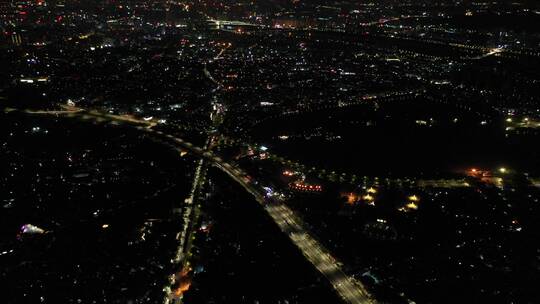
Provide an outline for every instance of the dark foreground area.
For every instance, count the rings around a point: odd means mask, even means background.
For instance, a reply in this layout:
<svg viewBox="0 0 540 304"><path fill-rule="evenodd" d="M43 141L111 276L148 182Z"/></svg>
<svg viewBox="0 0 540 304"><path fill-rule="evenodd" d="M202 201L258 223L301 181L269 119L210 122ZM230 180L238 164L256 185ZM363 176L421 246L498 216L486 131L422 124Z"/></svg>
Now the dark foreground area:
<svg viewBox="0 0 540 304"><path fill-rule="evenodd" d="M9 115L0 117L0 156L2 160L0 174L0 269L0 284L12 294L3 303L158 303L164 299L163 288L168 282L167 277L174 269L170 262L175 250L175 234L181 227L181 214L174 214L173 209L180 207L187 192L183 182L191 172L189 162L178 160L175 155L129 131L120 128L102 127L66 120L60 123L52 120Z"/></svg>
<svg viewBox="0 0 540 304"><path fill-rule="evenodd" d="M221 172L210 170L210 179L209 192L211 196L206 204L203 223L196 237L195 250L198 258L194 265L195 272L191 289L185 296L185 303L340 303L339 297L333 292L332 288L326 281L305 259L300 252L277 227L263 209L250 195Z"/></svg>

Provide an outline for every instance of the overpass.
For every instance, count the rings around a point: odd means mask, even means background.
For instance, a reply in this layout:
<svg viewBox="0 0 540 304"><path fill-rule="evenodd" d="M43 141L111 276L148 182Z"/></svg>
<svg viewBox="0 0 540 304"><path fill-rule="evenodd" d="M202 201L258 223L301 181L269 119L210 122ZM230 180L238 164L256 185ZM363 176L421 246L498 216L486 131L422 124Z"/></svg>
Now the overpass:
<svg viewBox="0 0 540 304"><path fill-rule="evenodd" d="M110 114L101 114L95 111L69 111L60 113L43 111L38 112L22 111L24 113L38 115L47 115L62 116L79 119L100 122L109 122L116 125L127 124L146 134L154 140L169 143L180 153L186 150L207 161L225 173L252 195L278 226L289 238L301 252L308 261L324 276L343 300L347 303L359 304L370 303L376 303L363 284L354 278L345 274L341 268L341 263L332 256L329 250L317 241L308 230L303 222L283 201L267 197L266 192L262 187L250 180L245 172L220 158L210 151L198 147L171 134L167 134L161 131L152 129L147 122L138 120L134 118L125 119L124 117Z"/></svg>

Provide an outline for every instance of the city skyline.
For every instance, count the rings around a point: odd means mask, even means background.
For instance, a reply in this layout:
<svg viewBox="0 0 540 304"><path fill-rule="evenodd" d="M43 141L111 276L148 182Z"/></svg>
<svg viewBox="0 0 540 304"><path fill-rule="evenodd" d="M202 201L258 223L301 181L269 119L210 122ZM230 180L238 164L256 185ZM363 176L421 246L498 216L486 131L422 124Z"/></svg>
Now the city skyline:
<svg viewBox="0 0 540 304"><path fill-rule="evenodd" d="M540 278L540 204L540 94L540 4L535 1L403 1L195 0L11 1L0 2L0 235L0 282L9 291L3 303L537 303L540 299L536 284Z"/></svg>

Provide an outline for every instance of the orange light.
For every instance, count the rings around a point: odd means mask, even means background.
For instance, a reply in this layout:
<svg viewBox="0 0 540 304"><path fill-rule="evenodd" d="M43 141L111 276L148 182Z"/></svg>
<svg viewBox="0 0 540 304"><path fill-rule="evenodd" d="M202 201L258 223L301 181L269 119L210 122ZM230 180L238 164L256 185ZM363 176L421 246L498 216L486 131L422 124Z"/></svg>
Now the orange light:
<svg viewBox="0 0 540 304"><path fill-rule="evenodd" d="M357 200L357 196L353 193L352 192L347 195L347 203L351 205L355 203Z"/></svg>
<svg viewBox="0 0 540 304"><path fill-rule="evenodd" d="M185 292L189 290L191 283L192 282L182 282L179 287L174 291L175 296L179 297Z"/></svg>

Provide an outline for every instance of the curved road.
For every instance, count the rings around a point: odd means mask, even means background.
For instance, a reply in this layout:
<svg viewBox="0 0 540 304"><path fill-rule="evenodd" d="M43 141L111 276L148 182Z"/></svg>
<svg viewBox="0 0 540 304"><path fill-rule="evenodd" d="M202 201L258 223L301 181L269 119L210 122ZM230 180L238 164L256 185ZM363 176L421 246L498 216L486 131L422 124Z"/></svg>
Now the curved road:
<svg viewBox="0 0 540 304"><path fill-rule="evenodd" d="M174 145L179 153L185 150L189 151L208 161L228 175L246 190L253 195L283 232L287 234L291 240L300 250L305 257L329 282L345 302L357 304L366 303L376 303L362 283L344 273L341 268L339 263L324 246L317 241L305 227L301 219L280 200L270 199L265 196L265 191L259 186L252 182L240 168L233 166L211 152L203 149L172 135L149 128L148 122L107 114L101 114L97 112L78 111L57 113L53 112L49 113L43 111L39 112L23 111L29 114L49 114L66 116L85 120L106 121L116 124L135 124L135 128L145 133L159 141L168 141Z"/></svg>

